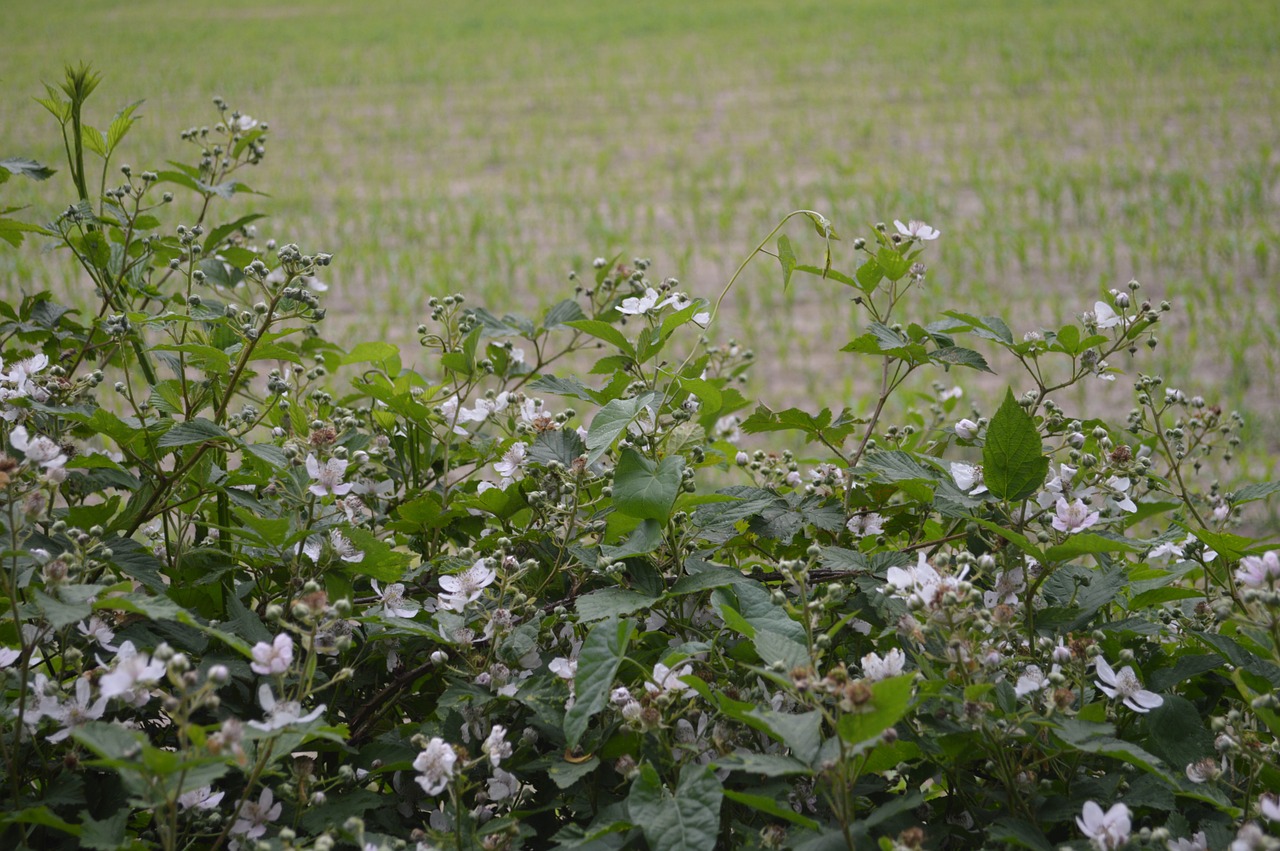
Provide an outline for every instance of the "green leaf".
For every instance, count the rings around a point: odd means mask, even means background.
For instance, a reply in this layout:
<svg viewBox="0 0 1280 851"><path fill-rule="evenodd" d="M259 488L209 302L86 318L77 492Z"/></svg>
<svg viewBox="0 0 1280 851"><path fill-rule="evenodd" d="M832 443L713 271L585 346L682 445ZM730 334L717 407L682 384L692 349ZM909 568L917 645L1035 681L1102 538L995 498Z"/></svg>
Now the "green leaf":
<svg viewBox="0 0 1280 851"><path fill-rule="evenodd" d="M788 288L791 278L796 266L797 260L789 238L783 235L778 238L778 259L782 269L784 291Z"/></svg>
<svg viewBox="0 0 1280 851"><path fill-rule="evenodd" d="M742 750L717 759L713 764L714 767L766 777L777 777L797 775L808 775L813 773L813 769L793 757Z"/></svg>
<svg viewBox="0 0 1280 851"><path fill-rule="evenodd" d="M389 376L393 378L399 375L402 366L400 352L397 346L386 342L374 341L360 343L353 347L349 353L341 359L341 364L366 363L372 363L385 371Z"/></svg>
<svg viewBox="0 0 1280 851"><path fill-rule="evenodd" d="M250 214L213 228L206 239L204 245L204 254L212 256L223 241L229 236L254 221L265 218L265 214Z"/></svg>
<svg viewBox="0 0 1280 851"><path fill-rule="evenodd" d="M590 721L606 704L618 670L622 662L634 628L630 620L611 618L596 625L588 634L580 650L575 678L575 704L565 713L564 730L567 744L571 749L579 743Z"/></svg>
<svg viewBox="0 0 1280 851"><path fill-rule="evenodd" d="M984 480L989 491L998 498L1016 502L1035 493L1043 484L1047 475L1049 460L1044 454L1040 435L1032 420L1015 400L1012 391L1008 390L1004 401L989 425L983 450Z"/></svg>
<svg viewBox="0 0 1280 851"><path fill-rule="evenodd" d="M821 710L798 714L783 713L761 707L755 707L737 716L741 720L763 730L776 740L790 748L794 756L807 764L812 764L820 752L822 740L821 729Z"/></svg>
<svg viewBox="0 0 1280 851"><path fill-rule="evenodd" d="M968 367L984 373L995 374L981 354L973 350L956 346L944 346L929 353L930 358L936 363Z"/></svg>
<svg viewBox="0 0 1280 851"><path fill-rule="evenodd" d="M669 456L656 463L628 447L624 449L616 467L613 489L613 499L616 510L626 515L643 519L652 519L665 524L669 518L681 485L684 466L683 458L679 456Z"/></svg>
<svg viewBox="0 0 1280 851"><path fill-rule="evenodd" d="M592 464L602 456L618 437L646 406L650 406L657 397L656 393L648 392L630 399L616 399L604 405L596 414L589 427L586 442L588 453L588 463Z"/></svg>
<svg viewBox="0 0 1280 851"><path fill-rule="evenodd" d="M660 599L637 591L614 587L597 590L579 597L574 605L579 614L580 621L587 622L628 615L651 606Z"/></svg>
<svg viewBox="0 0 1280 851"><path fill-rule="evenodd" d="M912 262L894 249L885 247L877 254L876 259L886 276L892 281L897 281L907 274Z"/></svg>
<svg viewBox="0 0 1280 851"><path fill-rule="evenodd" d="M686 764L673 796L665 790L657 773L651 764L645 763L633 784L627 800L627 808L631 821L640 826L652 851L704 851L717 847L723 791L720 782L709 767Z"/></svg>
<svg viewBox="0 0 1280 851"><path fill-rule="evenodd" d="M877 682L871 685L872 698L870 702L859 711L842 714L838 723L838 732L842 739L853 747L853 753L858 754L875 746L882 735L903 717L909 708L913 693L914 674L906 674Z"/></svg>
<svg viewBox="0 0 1280 851"><path fill-rule="evenodd" d="M1229 494L1228 498L1232 505L1239 505L1266 498L1280 491L1280 482L1266 482L1249 484Z"/></svg>
<svg viewBox="0 0 1280 851"><path fill-rule="evenodd" d="M663 528L658 522L652 519L645 519L636 527L622 544L617 546L601 545L601 554L612 562L632 556L646 554L652 552L662 544L663 540L662 536Z"/></svg>
<svg viewBox="0 0 1280 851"><path fill-rule="evenodd" d="M751 638L753 645L763 664L769 666L780 663L787 670L809 665L811 659L807 646L769 630L755 630Z"/></svg>
<svg viewBox="0 0 1280 851"><path fill-rule="evenodd" d="M575 398L595 404L600 404L603 400L598 392L589 388L576 378L564 378L552 375L547 375L536 379L527 386L531 390L540 391Z"/></svg>
<svg viewBox="0 0 1280 851"><path fill-rule="evenodd" d="M133 115L136 110L144 101L138 100L122 108L117 112L108 128L107 135L107 146L109 151L113 151L131 128L140 118Z"/></svg>
<svg viewBox="0 0 1280 851"><path fill-rule="evenodd" d="M722 794L728 799L800 826L809 830L817 830L821 826L818 822L799 814L789 807L782 806L772 797L725 789Z"/></svg>
<svg viewBox="0 0 1280 851"><path fill-rule="evenodd" d="M547 465L554 460L567 468L572 466L574 462L586 453L586 445L573 428L564 428L541 432L527 449L527 462Z"/></svg>
<svg viewBox="0 0 1280 851"><path fill-rule="evenodd" d="M1104 723L1096 723L1074 718L1062 718L1055 723L1047 725L1052 732L1066 744L1084 752L1107 756L1136 766L1158 777L1171 779L1165 766L1159 758L1136 745L1116 737L1114 725Z"/></svg>
<svg viewBox="0 0 1280 851"><path fill-rule="evenodd" d="M0 168L5 171L0 173L0 184L8 179L9 174L26 177L33 180L42 181L47 179L57 172L47 167L34 160L25 158L6 158L0 160Z"/></svg>
<svg viewBox="0 0 1280 851"><path fill-rule="evenodd" d="M563 324L615 346L620 351L632 359L636 358L636 351L628 339L616 326L600 320L593 319L570 320Z"/></svg>
<svg viewBox="0 0 1280 851"><path fill-rule="evenodd" d="M867 293L871 293L885 276L884 268L873 258L864 263L856 270L855 275L859 289Z"/></svg>
<svg viewBox="0 0 1280 851"><path fill-rule="evenodd" d="M1093 533L1081 533L1072 535L1063 543L1051 547L1045 551L1044 558L1050 562L1067 561L1081 555L1117 552L1135 552L1141 549L1128 540L1107 537Z"/></svg>
<svg viewBox="0 0 1280 851"><path fill-rule="evenodd" d="M176 424L163 434L157 442L157 446L163 448L172 448L218 440L224 440L234 443L236 439L228 432L211 421L203 418L198 418Z"/></svg>
<svg viewBox="0 0 1280 851"><path fill-rule="evenodd" d="M1171 766L1185 766L1200 759L1214 754L1214 736L1202 723L1200 713L1194 704L1179 695L1164 695L1162 704L1146 714L1148 737L1145 743L1150 751L1163 759Z"/></svg>
<svg viewBox="0 0 1280 851"><path fill-rule="evenodd" d="M130 808L122 807L105 819L99 820L95 819L85 810L80 810L82 832L79 837L79 846L97 851L116 851L122 847L134 847L125 841L125 829L131 814Z"/></svg>
<svg viewBox="0 0 1280 851"><path fill-rule="evenodd" d="M542 328L549 330L559 327L569 322L580 320L586 318L579 304L575 300L567 299L559 302L551 307L547 312L542 321Z"/></svg>

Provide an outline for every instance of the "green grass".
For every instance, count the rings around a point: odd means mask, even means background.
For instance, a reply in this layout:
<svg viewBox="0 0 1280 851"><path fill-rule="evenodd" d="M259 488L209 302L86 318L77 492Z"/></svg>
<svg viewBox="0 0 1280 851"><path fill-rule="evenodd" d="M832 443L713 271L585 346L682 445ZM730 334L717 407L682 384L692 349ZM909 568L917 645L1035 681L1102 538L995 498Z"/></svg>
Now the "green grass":
<svg viewBox="0 0 1280 851"><path fill-rule="evenodd" d="M175 0L11 4L0 40L0 152L58 162L48 120L30 98L68 62L92 61L106 76L93 104L99 117L140 96L149 99L124 161L147 168L177 154L179 129L211 120L214 93L273 126L272 150L252 184L273 197L262 233L335 254L329 310L342 337L411 341L429 295L460 290L489 305L541 304L562 291L567 270L616 251L653 258L656 275L675 275L694 294L715 296L743 256L790 208L817 208L854 235L876 220L922 218L944 231L930 262L932 296L920 311L955 307L1003 314L1019 331L1057 322L1088 308L1099 294L1137 277L1147 298L1173 300L1178 310L1157 351L1134 366L1245 412L1253 424L1248 466L1266 476L1280 447L1277 270L1280 264L1280 5L1269 0L916 2L566 2L371 0L318 3L232 0L213 7ZM775 403L844 404L864 398L871 386L868 365L832 355L853 330L844 292L806 280L784 295L772 262L764 258L731 297L717 334L749 342L760 355L754 390ZM33 250L0 253L0 294L68 282L67 268ZM1121 386L1102 400L1123 410L1130 406Z"/></svg>

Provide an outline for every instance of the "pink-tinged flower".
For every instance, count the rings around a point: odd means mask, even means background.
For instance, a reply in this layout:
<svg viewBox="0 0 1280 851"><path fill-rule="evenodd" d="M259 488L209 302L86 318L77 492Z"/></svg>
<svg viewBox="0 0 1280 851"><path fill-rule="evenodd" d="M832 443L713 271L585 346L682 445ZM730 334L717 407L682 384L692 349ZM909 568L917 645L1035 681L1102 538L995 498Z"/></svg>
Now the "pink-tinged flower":
<svg viewBox="0 0 1280 851"><path fill-rule="evenodd" d="M1091 800L1085 803L1081 816L1077 816L1076 821L1081 831L1099 851L1115 851L1128 842L1131 834L1131 812L1124 803L1117 803L1104 813L1098 804Z"/></svg>
<svg viewBox="0 0 1280 851"><path fill-rule="evenodd" d="M486 790L489 799L493 801L500 801L513 797L519 790L520 784L517 776L499 768L495 768L493 776L487 781Z"/></svg>
<svg viewBox="0 0 1280 851"><path fill-rule="evenodd" d="M228 123L229 128L234 132L242 133L250 130L258 126L259 122L248 115L235 115Z"/></svg>
<svg viewBox="0 0 1280 851"><path fill-rule="evenodd" d="M445 591L438 595L440 608L461 613L467 604L480 598L483 592L496 579L496 572L487 566L485 558L480 558L470 568L458 574L440 577L440 585Z"/></svg>
<svg viewBox="0 0 1280 851"><path fill-rule="evenodd" d="M241 808L236 821L229 831L230 835L252 840L259 838L265 834L267 826L281 816L282 804L274 801L274 795L270 789L264 787L257 802L248 801Z"/></svg>
<svg viewBox="0 0 1280 851"><path fill-rule="evenodd" d="M854 516L847 522L846 528L857 537L873 536L882 534L884 519L881 515L874 513L865 513Z"/></svg>
<svg viewBox="0 0 1280 851"><path fill-rule="evenodd" d="M1047 509L1054 505L1057 499L1073 493L1071 483L1077 473L1078 469L1062 463L1059 467L1059 473L1047 481L1043 489L1036 497L1037 504L1043 509ZM1074 494L1077 498L1090 496L1095 492L1094 488L1075 489Z"/></svg>
<svg viewBox="0 0 1280 851"><path fill-rule="evenodd" d="M899 648L893 648L882 657L873 652L862 657L861 662L863 677L868 680L875 682L899 675L903 672L906 660L905 654Z"/></svg>
<svg viewBox="0 0 1280 851"><path fill-rule="evenodd" d="M364 553L359 549L338 529L331 529L329 534L330 544L334 552L342 561L350 563L360 563L364 557Z"/></svg>
<svg viewBox="0 0 1280 851"><path fill-rule="evenodd" d="M1176 560L1183 560L1183 548L1177 543L1171 541L1162 543L1154 547L1148 552L1146 557L1148 560L1153 559L1172 558Z"/></svg>
<svg viewBox="0 0 1280 851"><path fill-rule="evenodd" d="M1056 513L1052 521L1053 528L1068 534L1078 532L1093 525L1099 520L1100 514L1096 511L1092 513L1082 500L1078 499L1068 505L1066 498L1059 497L1056 504Z"/></svg>
<svg viewBox="0 0 1280 851"><path fill-rule="evenodd" d="M1228 851L1270 851L1274 846L1271 839L1259 826L1256 822L1249 821L1243 824L1239 829L1236 837L1228 847Z"/></svg>
<svg viewBox="0 0 1280 851"><path fill-rule="evenodd" d="M1163 699L1160 695L1142 688L1142 684L1132 666L1126 666L1116 673L1102 656L1096 658L1097 685L1108 697L1122 700L1125 705L1136 712L1144 714L1163 704Z"/></svg>
<svg viewBox="0 0 1280 851"><path fill-rule="evenodd" d="M1108 329L1122 324L1124 318L1117 313L1111 306L1101 301L1095 302L1093 314L1096 322L1097 329Z"/></svg>
<svg viewBox="0 0 1280 851"><path fill-rule="evenodd" d="M1246 556L1242 558L1240 564L1235 573L1235 577L1238 583L1246 588L1257 589L1262 589L1270 587L1280 581L1280 552L1270 551L1262 556Z"/></svg>
<svg viewBox="0 0 1280 851"><path fill-rule="evenodd" d="M572 683L575 679L578 665L578 660L564 657L555 657L548 665L549 670L557 676Z"/></svg>
<svg viewBox="0 0 1280 851"><path fill-rule="evenodd" d="M1036 694L1049 688L1051 684L1050 675L1060 673L1060 667L1055 664L1052 668L1050 674L1046 674L1039 666L1033 664L1027 666L1019 677L1015 685L1015 693L1018 698Z"/></svg>
<svg viewBox="0 0 1280 851"><path fill-rule="evenodd" d="M77 631L83 636L93 640L105 650L117 651L118 647L110 643L114 638L114 633L98 615L92 615L87 623L83 621L77 625Z"/></svg>
<svg viewBox="0 0 1280 851"><path fill-rule="evenodd" d="M24 426L16 426L10 434L10 440L14 448L24 453L26 460L43 468L50 471L64 467L68 459L59 444L49 438L42 435L31 437Z"/></svg>
<svg viewBox="0 0 1280 851"><path fill-rule="evenodd" d="M421 608L420 604L413 600L404 598L405 587L403 583L393 583L383 590L375 578L371 583L374 592L379 595L381 605L385 614L400 618L414 618Z"/></svg>
<svg viewBox="0 0 1280 851"><path fill-rule="evenodd" d="M290 725L307 723L319 718L326 709L326 705L322 703L304 716L300 701L290 700L277 701L269 685L264 682L259 689L259 701L266 714L266 718L261 721L251 721L247 722L250 727L266 732L270 732Z"/></svg>
<svg viewBox="0 0 1280 851"><path fill-rule="evenodd" d="M222 791L214 792L210 786L204 786L181 794L178 799L179 806L184 810L192 809L205 810L211 810L219 804L225 795Z"/></svg>
<svg viewBox="0 0 1280 851"><path fill-rule="evenodd" d="M527 444L522 441L513 444L504 454L501 460L493 464L493 468L501 477L501 485L504 487L523 477L522 469L527 457Z"/></svg>
<svg viewBox="0 0 1280 851"><path fill-rule="evenodd" d="M1280 794L1271 792L1261 795L1258 802L1260 815L1265 819L1272 822L1280 822Z"/></svg>
<svg viewBox="0 0 1280 851"><path fill-rule="evenodd" d="M688 663L673 669L662 663L656 663L654 669L653 680L645 683L646 690L652 694L659 695L675 692L680 692L683 697L694 697L697 691L682 682L681 678L692 675L692 667Z"/></svg>
<svg viewBox="0 0 1280 851"><path fill-rule="evenodd" d="M49 742L56 743L65 739L77 728L92 720L102 718L108 699L104 694L96 701L91 701L91 685L87 677L83 676L77 679L75 687L75 695L65 703L57 704L46 710L46 714L60 723L60 729L46 737Z"/></svg>
<svg viewBox="0 0 1280 851"><path fill-rule="evenodd" d="M253 671L262 675L277 675L286 673L292 664L294 653L293 639L286 632L276 635L272 643L258 642L252 649L253 661L250 666Z"/></svg>
<svg viewBox="0 0 1280 851"><path fill-rule="evenodd" d="M100 695L106 698L119 697L136 706L146 703L150 696L145 690L136 691L140 686L158 681L165 673L165 664L152 660L149 654L137 651L131 641L125 641L120 647L116 657L116 664L114 669L99 680Z"/></svg>
<svg viewBox="0 0 1280 851"><path fill-rule="evenodd" d="M969 440L976 436L980 428L979 424L969 419L965 418L958 421L953 427L953 431L960 439Z"/></svg>
<svg viewBox="0 0 1280 851"><path fill-rule="evenodd" d="M1185 769L1185 774L1191 782L1201 784L1211 781L1220 776L1222 772L1214 758L1208 757L1188 764Z"/></svg>
<svg viewBox="0 0 1280 851"><path fill-rule="evenodd" d="M333 458L321 465L314 454L309 454L306 460L306 468L308 473L314 481L308 490L315 495L322 497L328 495L343 496L350 492L354 485L342 481L348 463L345 459Z"/></svg>
<svg viewBox="0 0 1280 851"><path fill-rule="evenodd" d="M455 773L457 754L453 747L437 736L428 741L426 748L414 759L413 768L420 773L415 779L426 795L433 796L440 794L444 790Z"/></svg>
<svg viewBox="0 0 1280 851"><path fill-rule="evenodd" d="M703 328L707 328L711 320L711 313L706 311L705 311L695 313L692 317L692 321L699 326Z"/></svg>
<svg viewBox="0 0 1280 851"><path fill-rule="evenodd" d="M1106 485L1110 492L1108 496L1117 508L1126 512L1133 513L1137 511L1137 506L1129 496L1128 492L1131 486L1131 480L1127 477L1120 477L1112 476L1107 480Z"/></svg>
<svg viewBox="0 0 1280 851"><path fill-rule="evenodd" d="M652 310L659 309L673 302L676 298L670 297L662 301L660 294L650 286L642 296L625 298L622 303L616 309L625 315L642 315Z"/></svg>
<svg viewBox="0 0 1280 851"><path fill-rule="evenodd" d="M995 588L983 594L984 604L989 608L993 608L998 605L1018 605L1018 594L1025 590L1025 579L1026 571L1023 566L1017 566L1003 572L997 580ZM1034 559L1029 560L1033 569L1037 564Z"/></svg>
<svg viewBox="0 0 1280 851"><path fill-rule="evenodd" d="M714 425L712 431L715 439L722 440L735 444L741 439L742 433L740 428L741 420L737 415L731 414L719 418Z"/></svg>
<svg viewBox="0 0 1280 851"><path fill-rule="evenodd" d="M924 241L928 241L936 239L940 236L940 232L923 222L915 220L910 220L905 226L900 220L895 220L894 223L899 233L903 236Z"/></svg>
<svg viewBox="0 0 1280 851"><path fill-rule="evenodd" d="M1199 831L1190 838L1179 838L1169 840L1168 845L1169 851L1209 851L1207 839L1203 831Z"/></svg>
<svg viewBox="0 0 1280 851"><path fill-rule="evenodd" d="M977 495L988 492L984 482L983 470L981 466L972 465L960 462L952 462L950 466L952 477L959 489L971 495Z"/></svg>
<svg viewBox="0 0 1280 851"><path fill-rule="evenodd" d="M482 745L482 752L487 755L493 768L498 768L502 760L511 756L513 752L513 746L505 740L506 728L502 725L495 725Z"/></svg>
<svg viewBox="0 0 1280 851"><path fill-rule="evenodd" d="M939 605L945 592L958 590L959 584L967 575L968 569L967 565L958 576L942 576L929 562L922 551L918 556L918 563L913 567L890 567L886 574L887 581L897 595L907 600L908 605L919 605L926 609L934 609Z"/></svg>

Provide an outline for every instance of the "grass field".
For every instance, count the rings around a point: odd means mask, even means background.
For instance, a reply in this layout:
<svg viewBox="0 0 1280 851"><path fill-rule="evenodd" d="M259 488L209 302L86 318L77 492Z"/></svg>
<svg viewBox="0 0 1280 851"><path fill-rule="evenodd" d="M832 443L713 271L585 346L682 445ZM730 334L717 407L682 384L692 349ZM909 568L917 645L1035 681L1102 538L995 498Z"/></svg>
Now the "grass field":
<svg viewBox="0 0 1280 851"><path fill-rule="evenodd" d="M48 119L30 98L69 61L91 60L106 76L94 101L102 119L131 99L148 98L127 161L142 169L179 153L178 130L214 120L208 101L215 93L273 126L272 152L252 183L272 196L264 233L335 253L329 308L344 337L410 341L430 295L460 290L497 307L548 301L563 290L566 271L615 252L651 257L658 276L675 275L694 294L715 296L743 257L788 209L817 208L855 236L875 220L921 218L941 229L922 318L949 306L998 313L1023 331L1088 308L1099 294L1137 277L1146 296L1175 302L1179 317L1139 368L1246 412L1252 424L1248 463L1256 476L1270 473L1280 446L1277 312L1280 296L1280 5L1271 0L1024 0L635 2L346 0L322 3L231 0L213 6L170 0L9 4L0 38L0 153L59 161ZM749 341L761 357L755 390L772 402L840 405L857 402L871 389L864 363L831 356L852 331L848 299L836 286L804 281L784 295L772 261L759 263L730 298L718 335ZM51 284L66 289L65 267L33 250L0 253L0 295Z"/></svg>

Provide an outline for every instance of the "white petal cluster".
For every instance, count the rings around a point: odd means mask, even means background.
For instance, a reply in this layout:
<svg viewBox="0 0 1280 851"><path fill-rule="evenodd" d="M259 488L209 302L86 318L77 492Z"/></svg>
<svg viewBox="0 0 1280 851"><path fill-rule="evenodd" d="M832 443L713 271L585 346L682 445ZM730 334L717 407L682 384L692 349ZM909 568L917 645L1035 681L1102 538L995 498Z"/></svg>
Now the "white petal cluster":
<svg viewBox="0 0 1280 851"><path fill-rule="evenodd" d="M322 497L328 495L343 496L350 492L353 485L342 481L348 462L338 458L332 458L323 464L318 461L314 454L308 454L306 461L306 468L313 481L309 489L312 494Z"/></svg>
<svg viewBox="0 0 1280 851"><path fill-rule="evenodd" d="M294 655L294 646L292 638L286 632L277 635L271 643L259 642L252 648L252 655L253 661L250 666L254 672L266 676L283 674L288 671L292 663Z"/></svg>
<svg viewBox="0 0 1280 851"><path fill-rule="evenodd" d="M869 653L862 657L861 662L863 677L868 680L874 682L900 675L904 669L906 657L902 650L898 648L892 648L882 657L875 653Z"/></svg>
<svg viewBox="0 0 1280 851"><path fill-rule="evenodd" d="M419 774L415 779L426 795L433 796L440 794L454 776L457 754L453 747L438 737L433 737L414 760L413 767Z"/></svg>
<svg viewBox="0 0 1280 851"><path fill-rule="evenodd" d="M1141 682L1131 666L1127 666L1116 672L1100 655L1096 660L1096 670L1098 677L1097 686L1110 698L1121 699L1126 706L1136 712L1145 713L1164 704L1160 695L1142 688Z"/></svg>
<svg viewBox="0 0 1280 851"><path fill-rule="evenodd" d="M1076 818L1078 827L1098 851L1114 851L1127 843L1131 834L1131 813L1127 806L1122 803L1117 803L1104 813L1098 804L1091 800L1085 803L1082 814Z"/></svg>
<svg viewBox="0 0 1280 851"><path fill-rule="evenodd" d="M899 220L895 220L894 224L898 231L902 236L925 241L935 240L940 236L940 232L921 221L911 220L905 225Z"/></svg>
<svg viewBox="0 0 1280 851"><path fill-rule="evenodd" d="M480 598L483 592L496 579L496 572L487 565L486 559L480 558L470 568L458 574L440 577L440 584L444 591L438 595L440 607L449 611L462 612L467 604Z"/></svg>

